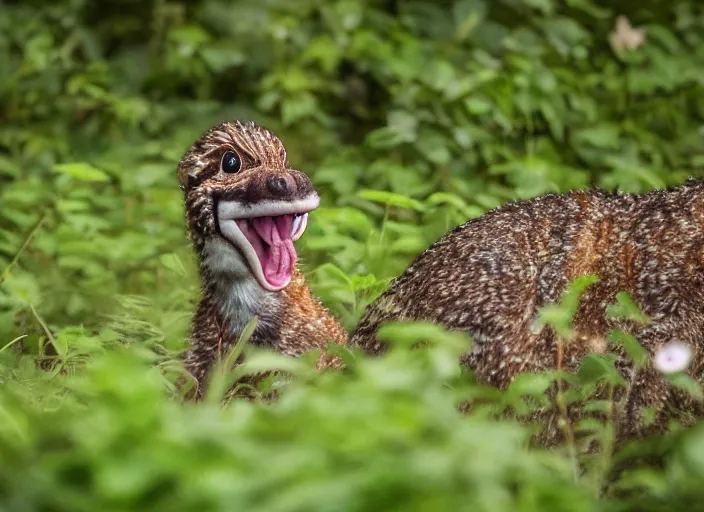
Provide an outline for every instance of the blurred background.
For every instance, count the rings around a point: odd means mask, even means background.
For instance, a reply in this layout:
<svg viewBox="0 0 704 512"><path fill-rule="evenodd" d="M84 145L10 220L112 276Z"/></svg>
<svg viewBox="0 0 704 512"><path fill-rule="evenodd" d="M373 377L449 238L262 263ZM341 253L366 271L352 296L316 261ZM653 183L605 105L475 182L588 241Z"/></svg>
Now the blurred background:
<svg viewBox="0 0 704 512"><path fill-rule="evenodd" d="M21 346L34 351L51 336L69 339L77 328L97 332L127 310L150 321L153 336L177 346L185 331L197 289L193 261L186 237L175 166L189 145L214 123L235 118L254 120L277 133L287 145L292 165L308 173L324 199L300 245L314 291L352 328L367 303L424 248L450 228L507 200L593 185L632 192L673 184L698 173L704 163L704 8L699 1L494 0L394 1L350 0L16 1L0 3L0 283L0 344L26 334Z"/></svg>
<svg viewBox="0 0 704 512"><path fill-rule="evenodd" d="M369 0L101 1L70 0L55 2L2 2L0 14L0 268L15 263L0 287L0 339L29 332L42 336L30 305L53 327L100 325L100 315L115 312L115 295L133 294L171 298L184 280L170 281L169 272L182 271L193 277L174 167L191 142L211 125L230 118L252 119L276 132L287 145L292 165L310 174L324 201L300 245L315 289L351 328L368 298L445 230L506 200L593 185L635 192L679 182L704 164L704 12L700 2L536 0L373 1Z"/></svg>
<svg viewBox="0 0 704 512"><path fill-rule="evenodd" d="M213 124L236 118L256 121L282 137L293 166L309 174L323 199L300 243L303 267L316 294L351 329L368 303L426 247L447 230L506 201L589 186L633 192L674 185L704 167L704 4L697 0L127 0L0 1L0 358L9 362L0 369L0 498L11 490L9 510L135 510L159 502L164 509L232 510L232 499L251 510L340 510L335 501L356 509L457 510L544 510L554 507L590 511L609 464L608 453L595 479L577 481L569 458L517 457L523 439L516 428L459 419L446 393L456 354L376 364L363 379L289 394L287 409L204 409L191 416L164 399L163 383L140 365L132 365L106 349L125 346L150 349L148 361L174 373L198 292L195 263L186 236L175 166L190 144ZM702 429L666 473L644 473L635 486L651 486L661 503L642 496L652 510L668 510L682 489L698 489L704 474ZM94 368L83 388L63 381L88 361ZM354 472L361 460L375 459L377 471ZM519 390L544 391L541 384Z"/></svg>

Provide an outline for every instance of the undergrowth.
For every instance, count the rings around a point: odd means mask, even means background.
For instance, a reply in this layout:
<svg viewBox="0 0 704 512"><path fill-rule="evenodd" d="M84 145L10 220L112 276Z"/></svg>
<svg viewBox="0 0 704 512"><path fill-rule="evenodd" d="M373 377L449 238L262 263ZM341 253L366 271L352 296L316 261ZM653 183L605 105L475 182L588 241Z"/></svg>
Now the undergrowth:
<svg viewBox="0 0 704 512"><path fill-rule="evenodd" d="M506 201L590 186L636 192L672 185L702 170L704 105L704 8L698 1L486 0L241 0L57 1L0 3L0 341L0 507L4 510L284 510L696 510L704 500L704 425L671 425L669 432L616 446L616 418L625 382L608 353L590 354L575 373L562 371L519 377L505 393L479 385L457 362L472 340L430 325L390 325L383 335L394 348L382 359L342 350L346 372L314 372L315 353L296 361L243 346L249 363L237 372L279 369L287 376L265 382L281 395L276 402L234 400L222 405L230 368L222 364L202 404L182 400L180 356L198 292L197 271L186 237L175 166L187 147L207 128L227 118L253 119L277 133L285 142L292 165L310 175L323 200L299 243L303 267L315 292L351 330L366 307L415 256L447 230ZM587 276L540 313L566 343L571 343L570 321ZM533 445L545 412L555 413L564 440L549 450ZM637 366L652 363L627 331L607 334ZM620 294L608 314L638 322L647 322L629 296ZM701 401L701 388L682 371L667 376L672 385ZM590 414L582 422L565 421L574 407Z"/></svg>

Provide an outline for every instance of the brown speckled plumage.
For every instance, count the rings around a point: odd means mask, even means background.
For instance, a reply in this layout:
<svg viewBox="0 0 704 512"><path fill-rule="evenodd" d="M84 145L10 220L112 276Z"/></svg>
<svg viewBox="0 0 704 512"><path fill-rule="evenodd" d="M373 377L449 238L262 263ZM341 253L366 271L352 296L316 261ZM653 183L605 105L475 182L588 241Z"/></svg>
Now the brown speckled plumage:
<svg viewBox="0 0 704 512"><path fill-rule="evenodd" d="M346 344L347 333L311 293L303 276L297 268L293 268L291 282L280 291L267 291L259 285L240 249L220 233L217 211L219 201L235 201L247 207L274 200L293 202L316 193L307 175L289 167L285 148L280 140L269 131L253 123L244 124L238 121L223 123L209 130L195 142L182 159L178 167L179 180L184 191L187 228L199 260L202 286L202 295L193 320L190 338L192 346L185 356L185 367L200 384L195 396L201 396L206 375L216 361L231 349L248 323L256 316L257 325L248 343L269 348L287 356L299 356L308 350L326 347L329 342ZM221 159L225 151L235 151L241 161L241 171L227 174L221 167ZM339 361L322 356L319 366L339 366ZM278 180L277 187L270 187L271 176Z"/></svg>
<svg viewBox="0 0 704 512"><path fill-rule="evenodd" d="M451 231L420 255L374 304L370 306L350 339L350 344L375 355L386 350L374 335L384 321L427 320L472 335L474 348L462 359L482 381L504 389L518 373L556 368L557 340L552 327L536 327L537 308L558 301L570 280L589 273L600 279L586 289L573 322L578 336L564 347L562 367L574 371L586 353L620 349L607 346L606 335L614 327L632 333L652 356L658 348L674 340L692 345L693 359L689 372L701 383L704 364L704 184L691 180L678 187L638 195L618 194L594 190L545 196L502 206ZM629 385L620 422L623 436L643 432L638 410L651 406L657 413L653 429L662 429L673 415L685 420L702 415L702 408L673 390L650 364L634 374L630 364L621 359L619 369ZM605 311L620 291L629 292L652 321L646 325L606 317Z"/></svg>

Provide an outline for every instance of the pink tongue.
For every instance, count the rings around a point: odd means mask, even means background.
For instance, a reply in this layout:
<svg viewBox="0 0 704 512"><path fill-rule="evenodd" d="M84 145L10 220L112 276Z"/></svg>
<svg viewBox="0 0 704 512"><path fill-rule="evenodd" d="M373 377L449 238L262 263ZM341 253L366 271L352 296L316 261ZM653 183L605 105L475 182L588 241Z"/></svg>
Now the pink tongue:
<svg viewBox="0 0 704 512"><path fill-rule="evenodd" d="M254 246L262 267L265 278L272 286L281 286L290 278L293 268L297 261L297 257L291 236L293 215L284 215L273 217L261 217L253 219L252 223L255 231L266 244L260 248Z"/></svg>

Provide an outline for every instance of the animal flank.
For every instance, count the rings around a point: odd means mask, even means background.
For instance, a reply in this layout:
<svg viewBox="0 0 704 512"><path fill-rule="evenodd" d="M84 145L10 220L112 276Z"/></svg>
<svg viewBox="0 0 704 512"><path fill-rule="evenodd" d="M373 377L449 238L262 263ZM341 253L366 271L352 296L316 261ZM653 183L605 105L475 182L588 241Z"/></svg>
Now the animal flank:
<svg viewBox="0 0 704 512"><path fill-rule="evenodd" d="M690 345L694 354L690 374L702 382L704 319L704 183L692 179L679 187L636 195L591 190L545 196L504 205L449 232L419 256L368 309L350 338L350 344L376 355L387 349L375 336L382 322L408 320L432 321L473 336L473 347L462 360L473 369L478 378L489 384L505 389L519 373L555 369L559 354L563 368L576 371L583 356L592 352L614 351L621 357L617 366L630 384L622 422L623 436L642 432L639 410L649 406L658 412L654 428L664 429L674 407L679 417L691 418L701 415L701 407L680 397L649 364L635 373L619 347L607 344L608 332L619 328L634 335L651 357L664 345L676 341ZM558 302L570 281L585 275L595 275L599 279L585 290L572 323L577 336L558 351L558 338L551 326L536 330L535 321L541 307ZM607 316L606 311L620 291L629 293L652 322L643 324Z"/></svg>

